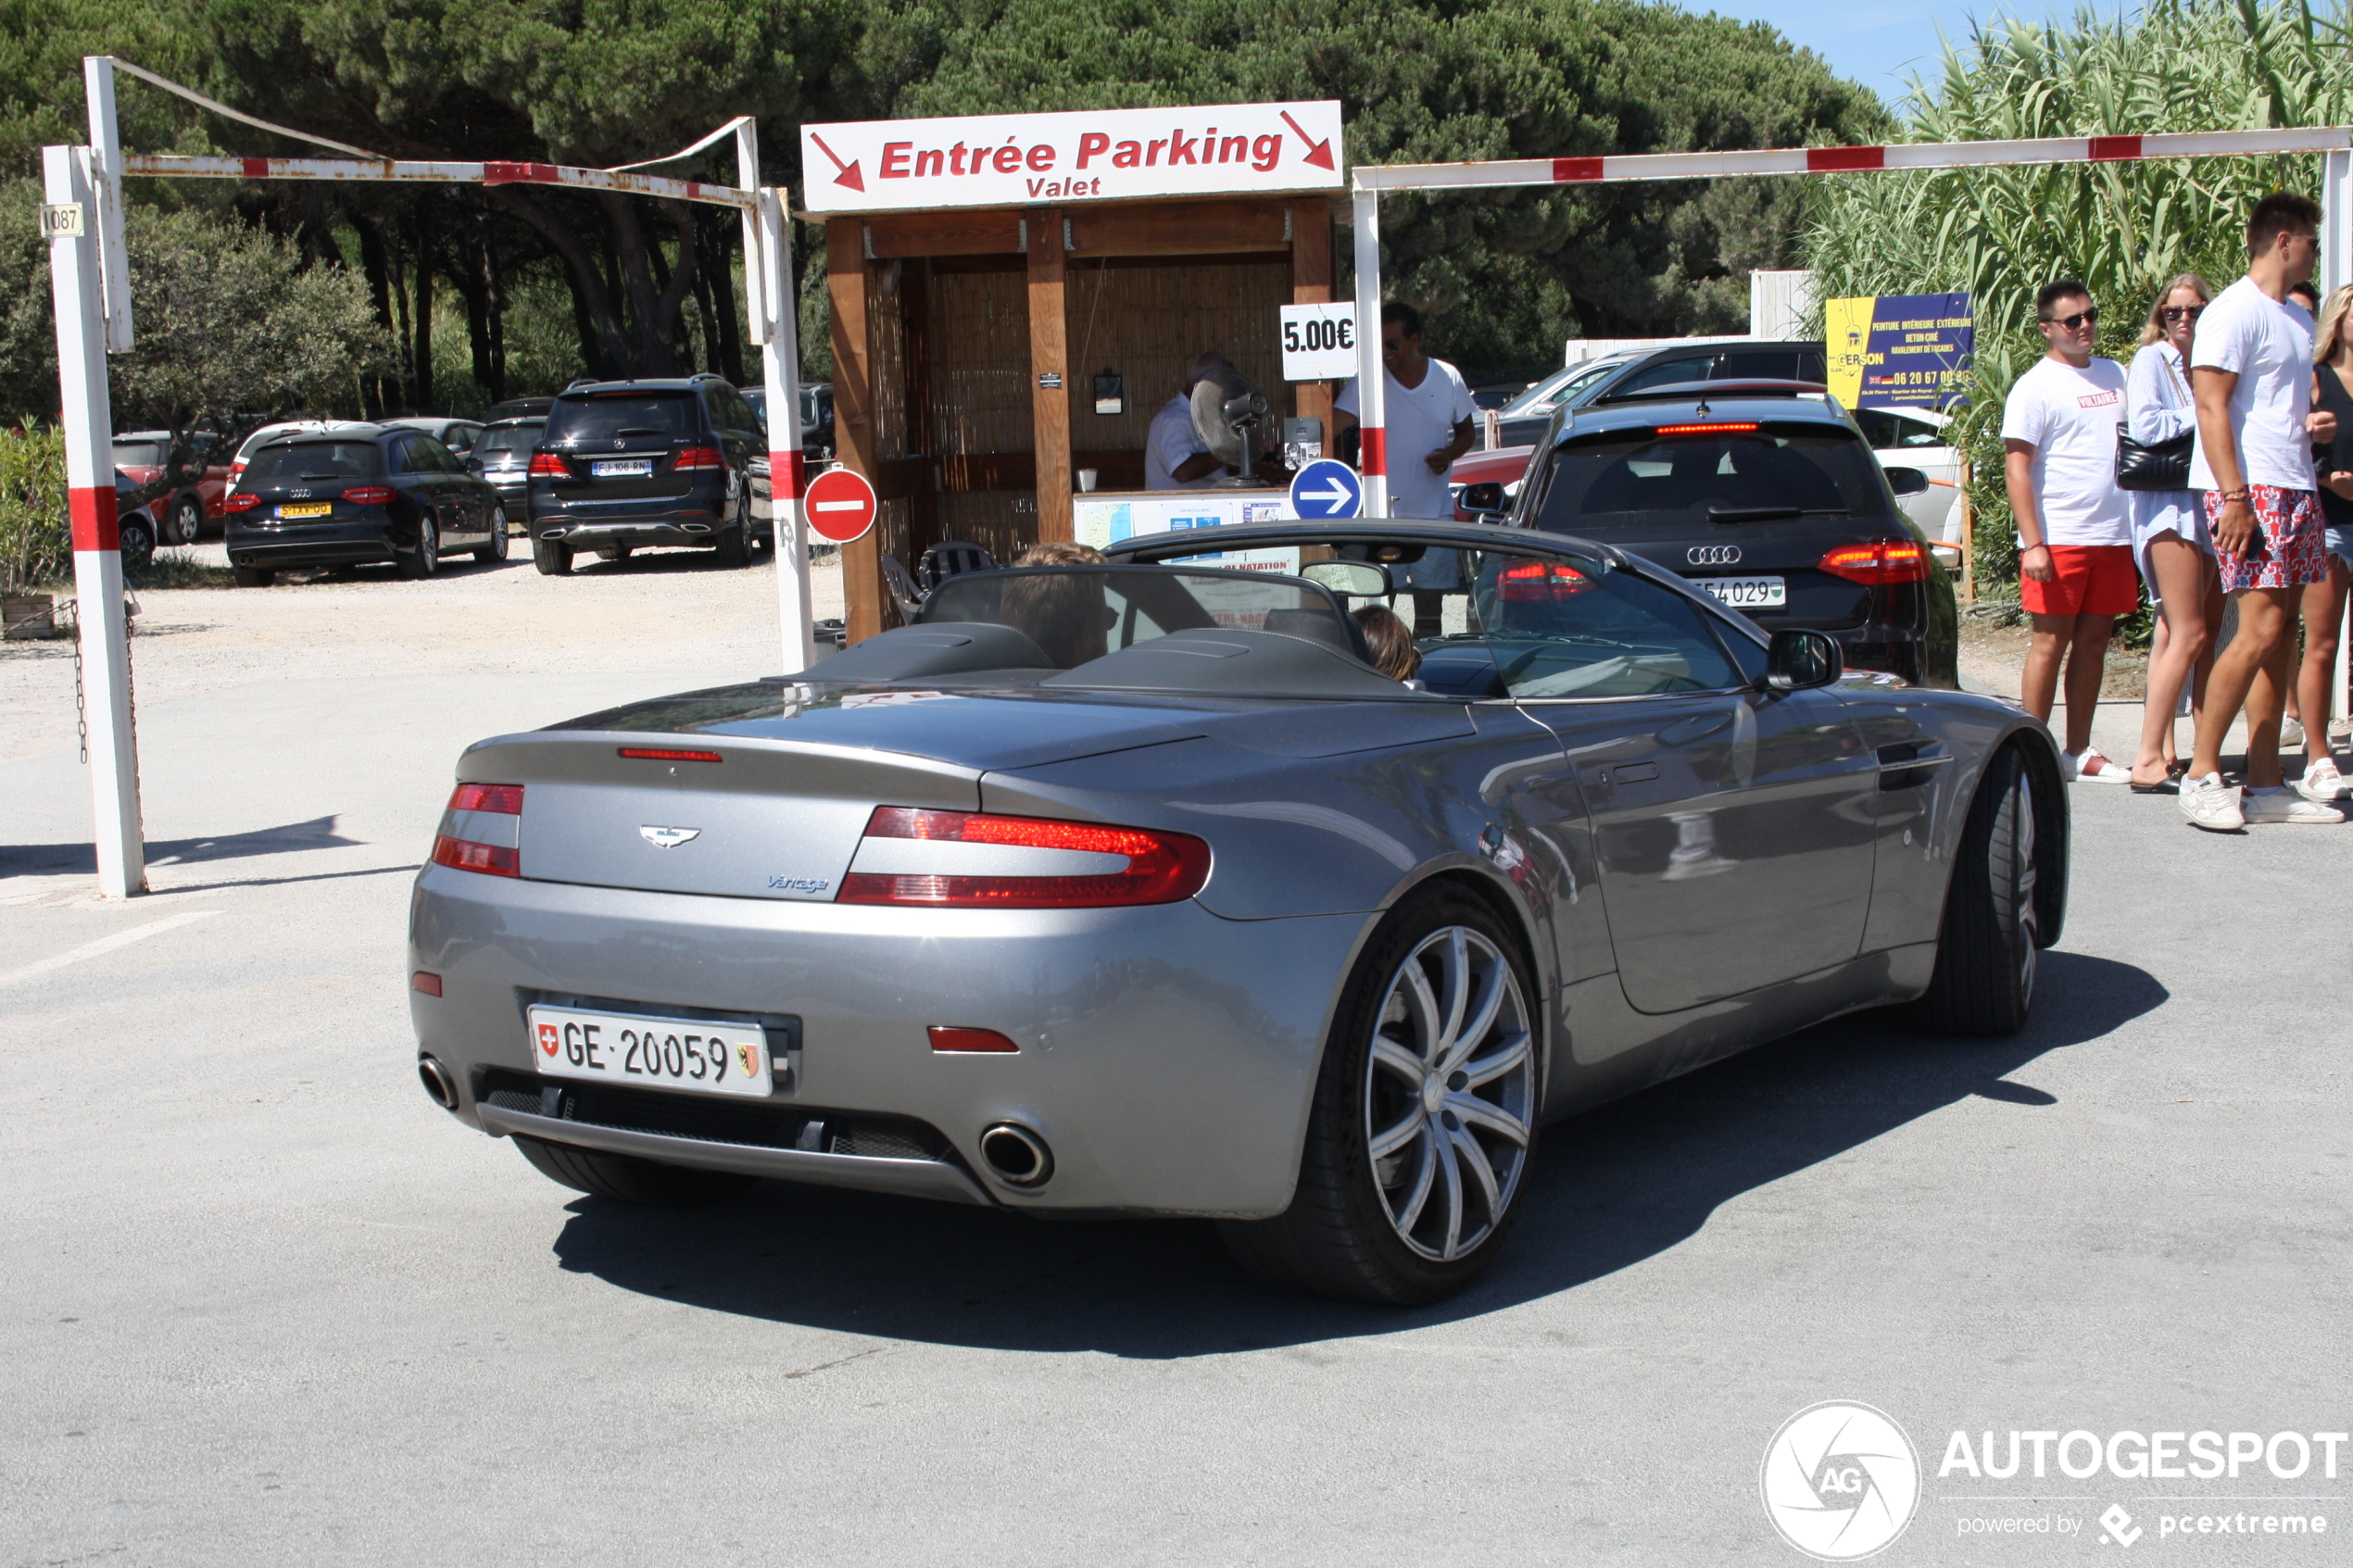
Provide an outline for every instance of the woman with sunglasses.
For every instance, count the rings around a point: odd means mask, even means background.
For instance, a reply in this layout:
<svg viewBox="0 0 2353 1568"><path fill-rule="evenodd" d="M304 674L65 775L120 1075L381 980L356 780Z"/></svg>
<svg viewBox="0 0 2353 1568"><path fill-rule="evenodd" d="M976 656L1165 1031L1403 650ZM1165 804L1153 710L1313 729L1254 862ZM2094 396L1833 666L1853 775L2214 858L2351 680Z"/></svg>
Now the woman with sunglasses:
<svg viewBox="0 0 2353 1568"><path fill-rule="evenodd" d="M2175 725L2185 684L2200 705L2224 603L2201 497L2187 487L2187 447L2183 447L2182 489L2128 491L2135 560L2158 617L2147 670L2143 734L2131 777L2135 792L2171 792L2183 769L2175 754ZM2132 441L2147 449L2194 438L2196 411L2186 368L2196 319L2212 296L2211 287L2199 275L2184 273L2169 282L2158 295L2128 374L2126 431Z"/></svg>
<svg viewBox="0 0 2353 1568"><path fill-rule="evenodd" d="M2334 690L2335 664L2349 586L2353 586L2353 284L2334 290L2321 310L2315 338L2316 369L2313 407L2336 414L2335 434L2329 444L2316 448L2329 571L2323 598L2322 584L2305 590L2305 655L2296 683L2307 758L2306 770L2295 787L2308 799L2333 804L2345 794L2347 786L2329 747L2329 720L2343 694Z"/></svg>

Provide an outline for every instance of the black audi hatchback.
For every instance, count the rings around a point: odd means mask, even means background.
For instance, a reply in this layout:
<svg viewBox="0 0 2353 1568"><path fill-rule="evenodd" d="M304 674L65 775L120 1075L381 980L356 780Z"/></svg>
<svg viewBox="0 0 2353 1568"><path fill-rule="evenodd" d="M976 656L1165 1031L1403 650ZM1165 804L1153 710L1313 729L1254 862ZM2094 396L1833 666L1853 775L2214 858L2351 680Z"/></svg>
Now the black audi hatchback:
<svg viewBox="0 0 2353 1568"><path fill-rule="evenodd" d="M723 567L745 566L752 545L773 538L773 525L753 510L752 464L768 457L760 418L736 389L717 375L700 374L682 379L576 383L556 398L529 467L530 531L537 570L546 574L565 574L581 550L616 560L644 546L698 546L714 549Z"/></svg>
<svg viewBox="0 0 2353 1568"><path fill-rule="evenodd" d="M1468 486L1462 504L1483 518L1610 543L1674 571L1768 630L1795 625L1828 631L1839 641L1847 667L1889 671L1917 684L1957 687L1957 610L1950 579L1895 499L1927 486L1919 470L1881 467L1851 416L1824 394L1788 382L1727 382L1643 389L1556 415L1508 512L1499 484Z"/></svg>
<svg viewBox="0 0 2353 1568"><path fill-rule="evenodd" d="M508 549L507 513L497 493L434 437L414 430L385 428L368 433L288 435L257 448L224 504L226 544L235 581L241 586L268 586L280 570L301 567L345 567L391 561L404 578L430 577L445 555L468 550L483 563L504 559Z"/></svg>

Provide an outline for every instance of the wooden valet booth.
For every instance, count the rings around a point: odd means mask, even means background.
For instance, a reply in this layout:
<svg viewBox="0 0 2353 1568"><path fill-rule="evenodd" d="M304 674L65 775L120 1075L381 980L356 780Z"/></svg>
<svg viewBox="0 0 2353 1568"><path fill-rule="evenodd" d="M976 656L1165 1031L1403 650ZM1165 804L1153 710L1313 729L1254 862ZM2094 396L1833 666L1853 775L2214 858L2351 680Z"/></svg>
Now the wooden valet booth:
<svg viewBox="0 0 2353 1568"><path fill-rule="evenodd" d="M1257 449L1279 449L1285 414L1320 420L1329 443L1329 382L1282 383L1279 307L1333 299L1333 239L1342 179L1340 105L1329 102L993 116L804 126L805 221L824 223L831 302L837 458L873 480L881 504L875 530L843 548L848 634L855 642L894 621L880 560L886 553L911 569L933 544L969 540L1008 563L1031 543L1078 538L1101 545L1139 533L1291 516L1281 487L1145 491L1145 437L1199 352L1223 351L1269 398Z"/></svg>

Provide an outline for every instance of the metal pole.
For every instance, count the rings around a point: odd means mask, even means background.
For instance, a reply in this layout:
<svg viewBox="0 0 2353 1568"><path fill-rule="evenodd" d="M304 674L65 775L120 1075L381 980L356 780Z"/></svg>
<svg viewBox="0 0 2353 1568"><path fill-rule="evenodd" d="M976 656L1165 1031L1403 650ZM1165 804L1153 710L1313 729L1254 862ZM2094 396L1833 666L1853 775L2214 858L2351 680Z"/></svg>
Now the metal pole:
<svg viewBox="0 0 2353 1568"><path fill-rule="evenodd" d="M746 296L752 340L761 345L769 448L773 552L779 607L781 648L786 674L808 669L815 662L813 609L800 498L805 489L799 421L797 310L782 190L761 187L757 127L748 120L736 132L740 187L755 192L755 207L744 215Z"/></svg>
<svg viewBox="0 0 2353 1568"><path fill-rule="evenodd" d="M86 148L50 146L44 148L44 198L51 207L79 212L81 234L58 233L49 241L71 535L74 556L80 665L94 820L94 848L101 896L120 898L145 891L122 575L110 438L110 415L96 215Z"/></svg>
<svg viewBox="0 0 2353 1568"><path fill-rule="evenodd" d="M2353 243L2353 150L2336 150L2323 155L2323 220L2321 287L2323 301L2338 287L2353 280L2353 256L2347 253ZM2353 699L2348 699L2348 679L2353 676L2353 596L2349 596L2344 618L2340 621L2335 664L2330 696L2330 714L2353 710ZM2325 730L2326 716L2320 737L2325 749L2334 751Z"/></svg>
<svg viewBox="0 0 2353 1568"><path fill-rule="evenodd" d="M88 56L84 60L91 169L94 198L92 233L98 244L106 332L105 350L122 353L133 345L131 286L124 237L121 155L119 143L115 101L114 57Z"/></svg>
<svg viewBox="0 0 2353 1568"><path fill-rule="evenodd" d="M1359 368L1357 380L1363 516L1372 518L1390 517L1385 440L1385 370L1381 355L1381 289L1378 192L1359 189L1353 194L1353 238Z"/></svg>

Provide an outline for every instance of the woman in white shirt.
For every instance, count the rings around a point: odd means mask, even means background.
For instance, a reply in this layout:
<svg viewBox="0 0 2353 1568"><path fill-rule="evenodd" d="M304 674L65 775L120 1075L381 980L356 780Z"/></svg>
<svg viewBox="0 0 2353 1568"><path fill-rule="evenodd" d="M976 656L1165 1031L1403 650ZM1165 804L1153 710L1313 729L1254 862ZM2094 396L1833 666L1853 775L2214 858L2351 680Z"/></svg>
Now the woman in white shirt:
<svg viewBox="0 0 2353 1568"><path fill-rule="evenodd" d="M2176 758L2174 729L2184 684L2191 686L2194 703L2201 704L2224 604L2208 526L2198 493L2187 488L2163 491L2128 490L2134 557L2158 617L2147 670L2143 736L2132 773L2133 788L2145 794L2170 790L2183 770ZM2127 377L2126 430L2132 440L2146 448L2196 432L2196 408L2185 367L2197 316L2213 296L2211 287L2196 274L2183 274L2159 292Z"/></svg>

